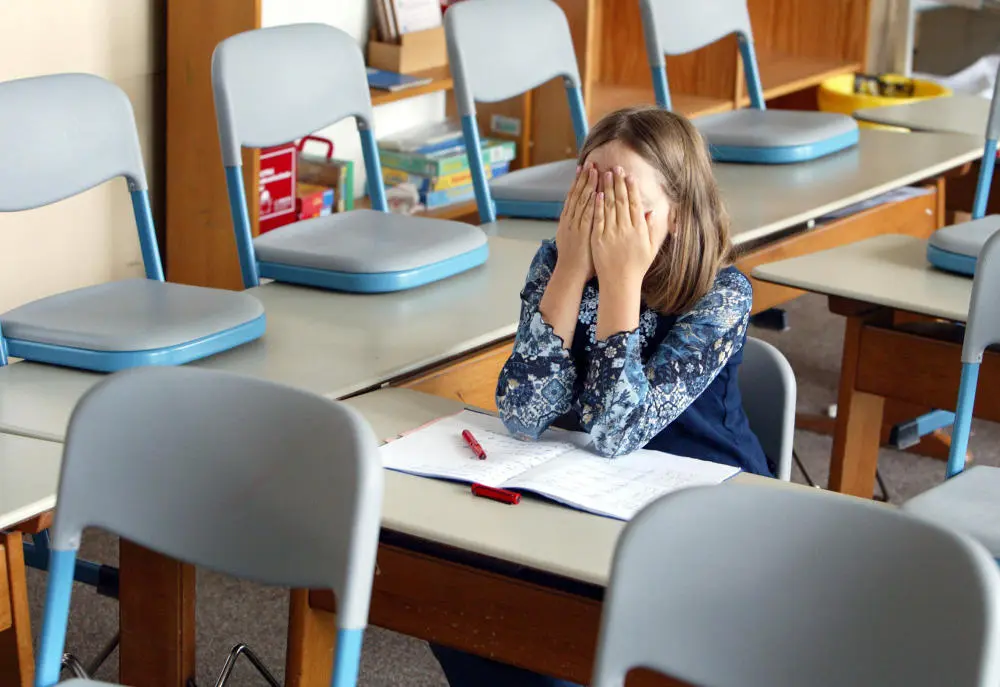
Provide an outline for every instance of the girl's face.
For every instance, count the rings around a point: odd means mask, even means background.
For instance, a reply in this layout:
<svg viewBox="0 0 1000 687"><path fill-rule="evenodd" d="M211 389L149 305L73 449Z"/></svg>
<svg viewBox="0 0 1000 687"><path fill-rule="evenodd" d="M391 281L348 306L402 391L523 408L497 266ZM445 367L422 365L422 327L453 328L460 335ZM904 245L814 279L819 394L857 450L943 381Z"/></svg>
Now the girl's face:
<svg viewBox="0 0 1000 687"><path fill-rule="evenodd" d="M668 229L671 225L671 209L669 200L663 188L660 173L638 154L627 146L617 141L611 141L591 151L584 163L593 163L601 175L618 167L624 168L625 173L634 178L641 195L640 202L647 217L647 221L658 250L667 236ZM600 188L604 185L602 180Z"/></svg>

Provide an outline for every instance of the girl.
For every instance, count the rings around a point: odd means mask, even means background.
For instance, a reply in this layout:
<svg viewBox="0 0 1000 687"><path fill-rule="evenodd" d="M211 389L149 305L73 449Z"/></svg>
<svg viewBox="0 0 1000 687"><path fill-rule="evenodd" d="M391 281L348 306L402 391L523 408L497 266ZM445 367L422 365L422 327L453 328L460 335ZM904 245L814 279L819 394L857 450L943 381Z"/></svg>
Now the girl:
<svg viewBox="0 0 1000 687"><path fill-rule="evenodd" d="M609 458L645 448L737 466L752 474L773 474L743 410L737 379L753 296L748 279L729 263L732 251L728 223L713 174L707 148L694 126L681 116L653 107L628 108L608 115L592 129L580 153L581 166L564 206L554 241L544 242L533 260L522 295L521 316L513 350L499 377L496 397L501 419L513 435L532 441L553 424L590 433L594 450ZM567 684L434 646L452 687L499 685L533 686Z"/></svg>

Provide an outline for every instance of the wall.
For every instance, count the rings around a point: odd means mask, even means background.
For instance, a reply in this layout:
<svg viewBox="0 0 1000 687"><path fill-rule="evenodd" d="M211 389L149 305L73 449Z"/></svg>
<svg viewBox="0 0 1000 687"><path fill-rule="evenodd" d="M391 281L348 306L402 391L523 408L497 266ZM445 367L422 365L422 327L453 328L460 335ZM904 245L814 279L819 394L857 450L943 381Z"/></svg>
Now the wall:
<svg viewBox="0 0 1000 687"><path fill-rule="evenodd" d="M129 96L134 108L150 182L154 190L154 208L159 180L157 165L162 156L153 133L164 70L160 47L162 0L8 0L0 3L0 81L49 73L70 71L95 73L116 82ZM20 213L0 213L0 312L23 302L64 290L118 278L142 275L141 260L125 182L117 179L54 206Z"/></svg>
<svg viewBox="0 0 1000 687"><path fill-rule="evenodd" d="M264 27L301 22L321 22L340 28L355 37L364 52L366 46L372 11L370 0L263 0L261 23ZM445 97L443 93L435 93L379 106L375 111L375 132L377 137L384 137L423 123L439 121L445 117ZM355 159L355 196L365 195L365 176L362 161L360 142L353 119L339 123L319 133L334 140L337 157Z"/></svg>

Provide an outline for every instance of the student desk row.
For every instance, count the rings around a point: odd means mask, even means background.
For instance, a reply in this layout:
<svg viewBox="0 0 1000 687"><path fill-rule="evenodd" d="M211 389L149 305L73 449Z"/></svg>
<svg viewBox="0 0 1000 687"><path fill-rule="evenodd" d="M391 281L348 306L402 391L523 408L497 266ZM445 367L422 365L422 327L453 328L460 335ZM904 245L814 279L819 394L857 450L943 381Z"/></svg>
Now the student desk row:
<svg viewBox="0 0 1000 687"><path fill-rule="evenodd" d="M879 429L887 400L951 410L956 408L963 330L955 324L967 321L973 279L932 269L926 258L927 241L908 236L886 235L825 251L757 267L755 277L827 296L830 311L847 317L831 466L830 488L864 497L873 493L879 446ZM982 365L974 416L1000 422L1000 397L990 391L1000 384L1000 354L988 351Z"/></svg>
<svg viewBox="0 0 1000 687"><path fill-rule="evenodd" d="M978 96L962 95L933 98L884 107L866 108L856 111L853 116L861 121L885 126L898 127L912 131L961 133L976 136L981 138L985 136L986 124L991 103L989 99Z"/></svg>
<svg viewBox="0 0 1000 687"><path fill-rule="evenodd" d="M497 372L508 353L518 317L520 288L539 239L554 236L556 223L503 221L489 226L491 255L485 267L416 290L391 294L357 296L268 283L254 290L268 312L268 332L261 340L194 364L274 380L337 399L387 385L408 387L490 408ZM747 273L758 264L890 232L904 232L925 238L944 221L943 175L960 169L981 155L981 140L971 136L864 131L857 148L810 163L789 166L717 165L717 176L733 222L734 240L744 252L738 264ZM129 684L181 686L193 672L193 574L189 568L124 542L120 554L121 679ZM0 370L0 430L60 442L76 400L101 376L20 361ZM932 194L884 206L814 228L802 228L810 220L900 186L930 181ZM785 302L802 291L758 281L755 285L755 311ZM549 566L560 566L564 550L548 554ZM322 659L311 653L301 659L303 666ZM578 540L589 544L597 535L586 534ZM576 674L579 667L552 667ZM491 510L499 515L527 510ZM462 588L471 594L480 587Z"/></svg>

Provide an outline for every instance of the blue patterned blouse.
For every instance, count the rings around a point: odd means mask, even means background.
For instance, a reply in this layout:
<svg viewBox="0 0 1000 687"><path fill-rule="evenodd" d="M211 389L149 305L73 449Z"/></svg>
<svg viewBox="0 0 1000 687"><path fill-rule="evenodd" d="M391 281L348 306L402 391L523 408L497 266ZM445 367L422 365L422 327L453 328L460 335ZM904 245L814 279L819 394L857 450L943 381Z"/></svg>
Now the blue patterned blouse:
<svg viewBox="0 0 1000 687"><path fill-rule="evenodd" d="M568 351L537 310L556 262L555 241L545 241L534 258L521 297L521 315L513 351L500 374L496 398L501 418L511 434L526 440L536 439L550 424L588 432L598 453L610 457L645 448L737 466L748 472L769 475L774 473L747 421L739 391L737 375L751 309L752 289L748 279L733 266L720 271L711 290L690 311L678 316L665 316L643 306L637 330L620 333L600 342L596 340L598 293L596 278L585 287L574 339Z"/></svg>

